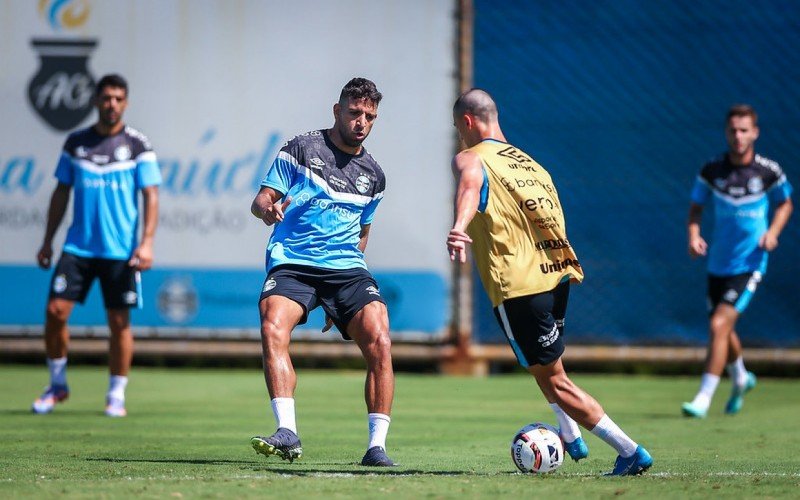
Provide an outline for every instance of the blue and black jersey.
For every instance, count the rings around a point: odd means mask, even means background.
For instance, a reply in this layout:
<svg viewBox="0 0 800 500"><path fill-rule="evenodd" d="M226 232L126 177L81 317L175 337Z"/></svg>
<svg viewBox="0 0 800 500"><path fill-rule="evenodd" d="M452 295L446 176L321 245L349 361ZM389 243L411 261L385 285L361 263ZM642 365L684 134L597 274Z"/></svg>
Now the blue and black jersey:
<svg viewBox="0 0 800 500"><path fill-rule="evenodd" d="M146 137L131 127L126 127L116 135L104 136L97 133L92 126L70 134L65 143L55 173L58 182L72 187L74 194L73 221L68 231L64 251L81 257L115 259L129 259L138 242L138 192L141 188L161 184L161 176L156 157Z"/></svg>
<svg viewBox="0 0 800 500"><path fill-rule="evenodd" d="M714 231L709 248L708 273L718 276L730 276L757 271L765 273L767 264L767 252L758 246L759 240L768 229L770 204L781 204L791 196L792 188L778 163L757 154L750 165L738 166L730 163L726 154L719 158L706 164L697 178L691 196L692 202L703 205L711 198L714 216Z"/></svg>
<svg viewBox="0 0 800 500"><path fill-rule="evenodd" d="M358 247L361 226L371 224L378 204L383 197L386 177L377 162L363 147L359 155L350 155L338 149L330 140L326 130L317 130L294 137L283 146L260 185L271 188L292 199L285 212L284 220L276 225L268 243L266 257L266 271L281 264L296 264L331 269L367 268L362 254Z"/></svg>

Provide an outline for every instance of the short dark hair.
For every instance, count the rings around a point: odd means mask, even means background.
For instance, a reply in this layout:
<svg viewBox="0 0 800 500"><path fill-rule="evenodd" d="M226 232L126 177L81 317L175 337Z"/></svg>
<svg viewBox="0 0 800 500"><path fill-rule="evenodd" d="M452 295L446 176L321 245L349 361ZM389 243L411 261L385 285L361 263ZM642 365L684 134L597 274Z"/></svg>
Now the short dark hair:
<svg viewBox="0 0 800 500"><path fill-rule="evenodd" d="M121 88L125 91L126 97L128 94L128 84L124 77L118 74L105 74L97 83L95 89L95 95L99 95L105 87Z"/></svg>
<svg viewBox="0 0 800 500"><path fill-rule="evenodd" d="M362 99L373 102L377 107L382 99L382 95L377 89L375 83L365 78L355 77L350 80L343 88L340 94L339 101L340 104L344 104L347 99L361 100Z"/></svg>
<svg viewBox="0 0 800 500"><path fill-rule="evenodd" d="M498 116L497 106L491 95L486 91L480 88L473 88L462 93L457 99L454 104L453 109L454 114L470 114L485 122L497 120Z"/></svg>
<svg viewBox="0 0 800 500"><path fill-rule="evenodd" d="M731 106L726 116L726 124L733 117L743 117L748 116L752 118L753 125L756 126L758 125L758 116L756 112L753 107L747 104L738 104Z"/></svg>

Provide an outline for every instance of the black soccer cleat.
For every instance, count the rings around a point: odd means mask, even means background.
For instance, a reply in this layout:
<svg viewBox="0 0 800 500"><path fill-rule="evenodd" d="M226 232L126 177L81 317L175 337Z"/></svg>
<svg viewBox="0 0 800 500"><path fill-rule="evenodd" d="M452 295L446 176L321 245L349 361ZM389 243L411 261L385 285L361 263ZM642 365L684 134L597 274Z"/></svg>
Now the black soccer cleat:
<svg viewBox="0 0 800 500"><path fill-rule="evenodd" d="M274 434L268 437L254 436L250 441L252 446L256 452L266 456L273 455L277 455L282 459L291 462L302 457L302 449L299 437L291 430L284 428L279 428Z"/></svg>
<svg viewBox="0 0 800 500"><path fill-rule="evenodd" d="M375 446L369 449L368 449L361 461L361 466L382 467L392 467L398 465L390 459L383 448L379 446Z"/></svg>

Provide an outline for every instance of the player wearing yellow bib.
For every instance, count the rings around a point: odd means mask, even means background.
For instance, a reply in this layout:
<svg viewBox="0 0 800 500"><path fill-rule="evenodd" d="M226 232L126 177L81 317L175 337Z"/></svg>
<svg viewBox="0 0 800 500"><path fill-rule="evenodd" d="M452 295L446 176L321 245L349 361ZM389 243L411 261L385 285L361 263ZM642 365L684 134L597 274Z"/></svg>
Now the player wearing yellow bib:
<svg viewBox="0 0 800 500"><path fill-rule="evenodd" d="M564 350L563 331L570 281L582 282L583 270L567 237L563 212L557 192L548 172L523 151L507 143L499 124L496 104L489 94L479 89L472 89L458 97L453 110L454 123L467 149L455 156L452 166L458 184L455 202L455 221L446 241L451 260L466 263L466 244L473 244L473 255L484 286L494 307L494 312L520 364L532 374L557 417L560 432L566 450L576 461L589 455L577 424L586 428L614 448L619 454L611 475L636 475L650 468L653 461L648 452L629 437L607 416L598 402L572 382L565 372L561 359Z"/></svg>

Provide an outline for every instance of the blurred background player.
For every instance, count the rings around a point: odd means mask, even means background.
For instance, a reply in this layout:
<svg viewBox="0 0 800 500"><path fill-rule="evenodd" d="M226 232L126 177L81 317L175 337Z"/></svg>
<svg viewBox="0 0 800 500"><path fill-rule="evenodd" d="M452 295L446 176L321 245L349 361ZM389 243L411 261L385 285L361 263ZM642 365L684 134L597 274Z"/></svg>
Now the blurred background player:
<svg viewBox="0 0 800 500"><path fill-rule="evenodd" d="M95 102L99 117L93 126L69 134L54 174L58 182L51 196L44 240L37 254L39 267L50 268L53 253L52 241L67 209L71 191L74 192L73 217L61 256L53 274L46 311L45 341L50 384L32 406L33 413L43 414L51 412L55 404L64 401L69 395L66 372L69 332L67 323L76 302L84 302L96 277L100 282L110 333L109 359L110 377L105 414L114 417L126 416L125 393L133 352L133 339L130 322L130 308L142 306L140 271L151 268L153 256L153 241L158 218L158 187L161 177L156 157L146 137L121 121L128 102L128 84L122 76L113 74L102 77L96 86ZM143 200L143 227L141 243L136 244L139 218L138 195L141 190Z"/></svg>
<svg viewBox="0 0 800 500"><path fill-rule="evenodd" d="M749 105L735 105L728 111L725 130L729 151L703 167L692 191L688 222L688 250L691 257L708 256L708 300L710 319L710 336L705 368L699 391L693 400L682 404L682 414L691 417L705 417L726 363L733 387L725 408L725 413L734 414L741 410L744 394L756 385L755 375L745 369L740 339L735 329L736 322L749 303L767 268L768 253L777 247L779 236L794 209L790 197L792 188L778 163L755 153L754 144L759 135L757 114ZM710 247L703 238L700 229L703 207L711 198L713 206L714 233ZM772 205L774 213L770 224L767 218Z"/></svg>
<svg viewBox="0 0 800 500"><path fill-rule="evenodd" d="M395 466L385 451L394 387L387 308L375 281L367 269L364 257L371 223L385 188L385 176L378 164L362 145L374 124L382 95L370 80L354 77L342 90L338 102L333 106L334 124L330 129L312 131L295 137L284 145L266 175L251 208L252 213L269 226L275 224L266 252L266 278L259 301L265 379L278 429L269 437L254 436L250 442L257 452L292 461L303 454L296 424L294 395L296 376L288 351L292 329L305 322L310 311L321 305L328 321L323 332L335 324L344 338L355 340L367 363L365 397L368 413L369 443L361 464L367 466Z"/></svg>
<svg viewBox="0 0 800 500"><path fill-rule="evenodd" d="M583 271L567 238L564 217L557 192L547 171L521 150L507 143L499 124L496 104L489 94L479 89L471 89L458 98L453 109L454 123L462 140L468 148L454 157L452 168L458 184L455 202L455 221L446 241L452 261L466 262L466 245L473 242L473 252L482 282L494 307L495 314L520 364L531 373L556 415L566 452L576 461L589 455L576 421L613 447L619 453L611 475L637 475L651 467L653 461L648 452L629 437L607 416L599 403L572 382L565 372L561 359L564 350L563 331L570 281L583 281Z"/></svg>

